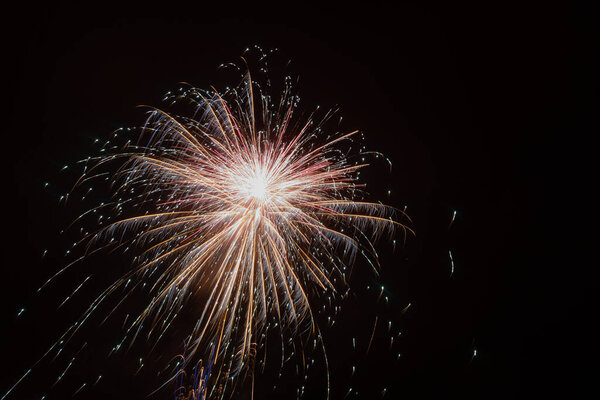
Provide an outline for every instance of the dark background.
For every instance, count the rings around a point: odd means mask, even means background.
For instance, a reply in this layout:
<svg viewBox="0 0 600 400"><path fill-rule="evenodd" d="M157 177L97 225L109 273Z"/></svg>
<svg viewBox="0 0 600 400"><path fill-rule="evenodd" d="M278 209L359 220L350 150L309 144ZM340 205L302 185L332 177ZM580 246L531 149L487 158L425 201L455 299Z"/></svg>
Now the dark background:
<svg viewBox="0 0 600 400"><path fill-rule="evenodd" d="M226 3L110 5L99 2L71 6L23 4L4 15L3 52L5 101L2 145L4 170L1 317L1 390L2 394L22 375L66 325L71 315L54 313L56 305L73 286L73 281L58 284L45 298L34 292L60 263L60 254L68 243L57 234L68 222L57 200L70 181L59 176L62 166L93 153L92 138L105 137L118 126L139 123L142 116L136 104L160 104L161 95L183 81L205 88L218 81L217 65L237 58L247 46L277 47L292 63L304 105L341 106L346 128L364 130L370 148L382 151L395 162L393 174L373 174L367 179L375 192L392 188L391 206L406 206L417 234L396 254L383 249L381 282L387 286L392 304L380 312L401 326L404 336L393 348L403 354L399 362L388 361L385 337L359 365L365 366L356 377L348 378L348 336L370 337L376 299L351 300L328 337L334 399L344 398L349 385L360 393L346 398L378 398L383 387L389 388L385 398L515 398L556 394L575 396L594 390L597 372L596 311L591 305L597 283L592 272L598 263L591 255L596 204L590 196L597 181L594 167L597 102L598 53L592 30L593 12L572 2L561 5L475 2L434 6L413 2L392 6L371 1L360 5L285 3L272 7ZM130 378L135 369L124 360L113 365L117 388L88 388L76 396L83 398L144 398L155 383ZM47 389L63 367L47 364L27 378L12 398L68 398L78 386L77 375L62 388ZM256 398L293 398L295 387L278 394L270 392L271 376L259 377ZM325 398L318 378L305 398ZM456 272L449 278L448 250L455 256ZM453 210L459 213L451 230L447 228ZM40 260L44 249L48 249L49 260ZM27 310L16 319L21 306Z"/></svg>

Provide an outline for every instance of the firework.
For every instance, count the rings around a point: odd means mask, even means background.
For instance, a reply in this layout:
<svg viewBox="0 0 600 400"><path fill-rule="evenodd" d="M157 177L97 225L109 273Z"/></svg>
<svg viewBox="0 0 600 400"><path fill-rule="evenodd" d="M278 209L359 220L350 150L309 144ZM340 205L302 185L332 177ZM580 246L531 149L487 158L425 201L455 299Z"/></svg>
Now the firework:
<svg viewBox="0 0 600 400"><path fill-rule="evenodd" d="M352 263L361 254L375 266L377 260L371 241L396 229L410 230L394 218L403 214L383 204L364 201L364 187L358 180L360 169L367 165L353 139L358 133L329 132L326 127L334 114L298 116L299 98L292 93L291 79L287 79L276 100L246 70L239 86L221 92L187 87L165 97L176 107L191 107L187 116L152 108L148 108L148 117L136 140L114 147L112 153L85 160L85 172L75 187L100 179L108 180L114 191L113 200L85 212L78 220L92 217L101 227L83 238L78 244L86 249L77 262L105 247L137 252L132 270L105 290L60 340L65 341L72 337L108 297L120 290L125 292L119 305L136 289L144 290L151 299L143 310L129 320L122 343L135 340L144 325L149 331L146 337L159 341L190 298L200 298L203 305L196 310L197 320L187 336L188 361L196 354L214 354L214 366L202 376L202 398L209 378L219 393L224 393L223 386L246 368L253 368L256 353L272 330L278 331L283 341L300 333L317 332L309 298L344 288Z"/></svg>

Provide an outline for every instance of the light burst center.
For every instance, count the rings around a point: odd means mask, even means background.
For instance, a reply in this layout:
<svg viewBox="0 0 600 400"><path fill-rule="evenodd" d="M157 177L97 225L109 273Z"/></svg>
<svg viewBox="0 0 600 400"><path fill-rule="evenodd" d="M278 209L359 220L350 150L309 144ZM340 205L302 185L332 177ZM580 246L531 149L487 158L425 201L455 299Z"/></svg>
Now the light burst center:
<svg viewBox="0 0 600 400"><path fill-rule="evenodd" d="M247 198L253 200L258 204L262 204L267 201L271 193L271 187L269 180L265 171L261 169L256 169L258 170L251 171L245 179L240 179L240 185L239 190L242 195Z"/></svg>
<svg viewBox="0 0 600 400"><path fill-rule="evenodd" d="M249 180L249 189L251 196L258 200L263 200L267 197L268 189L266 178L261 174L256 174Z"/></svg>

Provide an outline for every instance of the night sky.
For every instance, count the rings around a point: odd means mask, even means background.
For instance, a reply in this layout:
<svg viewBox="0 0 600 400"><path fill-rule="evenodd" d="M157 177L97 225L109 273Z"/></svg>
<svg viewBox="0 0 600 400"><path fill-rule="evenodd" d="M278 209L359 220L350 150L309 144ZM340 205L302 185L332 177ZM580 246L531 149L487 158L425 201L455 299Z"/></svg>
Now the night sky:
<svg viewBox="0 0 600 400"><path fill-rule="evenodd" d="M595 390L598 369L595 321L599 312L590 305L595 291L592 221L598 212L590 194L597 182L593 136L597 133L598 53L592 30L593 12L577 5L525 5L520 2L426 5L411 1L394 7L370 1L360 5L285 3L272 7L199 2L188 4L165 2L159 5L20 5L3 22L5 100L2 148L4 164L2 281L0 327L0 394L4 394L63 331L90 299L127 268L125 258L94 259L40 295L35 290L61 266L70 238L59 233L83 210L74 202L65 207L57 202L78 176L74 171L61 172L62 167L95 153L94 138L106 138L116 128L144 122L140 104L161 105L162 96L183 81L204 88L226 85L216 67L221 63L237 60L247 46L279 49L279 59L291 61L289 73L300 78L296 88L305 106L340 107L347 130L361 129L370 149L381 151L393 161L392 173L377 164L364 176L373 199L407 210L416 234L392 252L390 242L380 241L382 272L379 279L359 260L351 285L357 294L344 302L335 327L325 331L331 375L332 399L379 399L385 387L385 399L537 398L556 393L572 396ZM161 361L135 377L137 354L147 351L142 344L120 358L105 360L102 351L113 343L109 326L83 332L89 344L81 363L62 384L50 388L70 358L43 363L6 399L66 399L99 368L107 372L104 384L83 390L73 398L96 399L144 398L157 386L152 377ZM294 399L298 380L293 372L276 381L276 368L256 377L255 399ZM87 268L103 271L72 308L55 310ZM363 347L369 339L375 317L380 320L369 356L352 351L351 337L357 337ZM309 380L305 399L325 399L323 374ZM390 350L384 326L389 319L403 333ZM367 285L385 285L386 305ZM179 351L177 343L163 347L168 359ZM172 398L172 387L150 398ZM249 398L247 384L236 397ZM455 269L451 277L449 251L453 254ZM357 374L350 376L350 365L357 365ZM457 218L448 229L454 210Z"/></svg>

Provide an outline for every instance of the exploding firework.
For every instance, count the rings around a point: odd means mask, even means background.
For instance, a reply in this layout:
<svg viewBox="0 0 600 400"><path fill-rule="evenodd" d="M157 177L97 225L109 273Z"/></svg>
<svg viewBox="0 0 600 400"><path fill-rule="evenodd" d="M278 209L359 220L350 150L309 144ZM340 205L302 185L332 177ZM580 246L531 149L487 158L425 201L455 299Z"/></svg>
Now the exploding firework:
<svg viewBox="0 0 600 400"><path fill-rule="evenodd" d="M165 97L173 106L188 109L188 114L148 108L148 117L137 138L85 162L85 172L75 187L99 180L107 180L113 188L113 200L86 211L76 223L92 217L101 226L77 243L85 248L85 254L76 261L107 247L135 253L134 267L97 297L80 319L59 340L64 341L73 336L107 298L119 291L124 294L117 307L136 289L145 291L151 300L128 324L123 342L135 340L144 325L149 331L146 337L159 341L190 298L201 299L202 305L195 312L196 322L187 335L187 360L211 354L211 368L201 375L203 397L208 381L212 382L212 394L225 393L224 385L254 366L256 355L271 331L277 331L283 342L300 334L317 333L310 297L333 293L346 286L351 266L357 256L364 256L375 268L377 260L372 241L399 228L405 232L411 230L397 220L404 214L388 206L365 201L364 187L358 180L366 153L353 141L358 132L341 133L327 130L334 113L299 115L299 99L292 91L291 79L287 79L277 98L271 97L269 85L262 86L253 79L249 70L244 68L242 83L221 92L187 87Z"/></svg>

